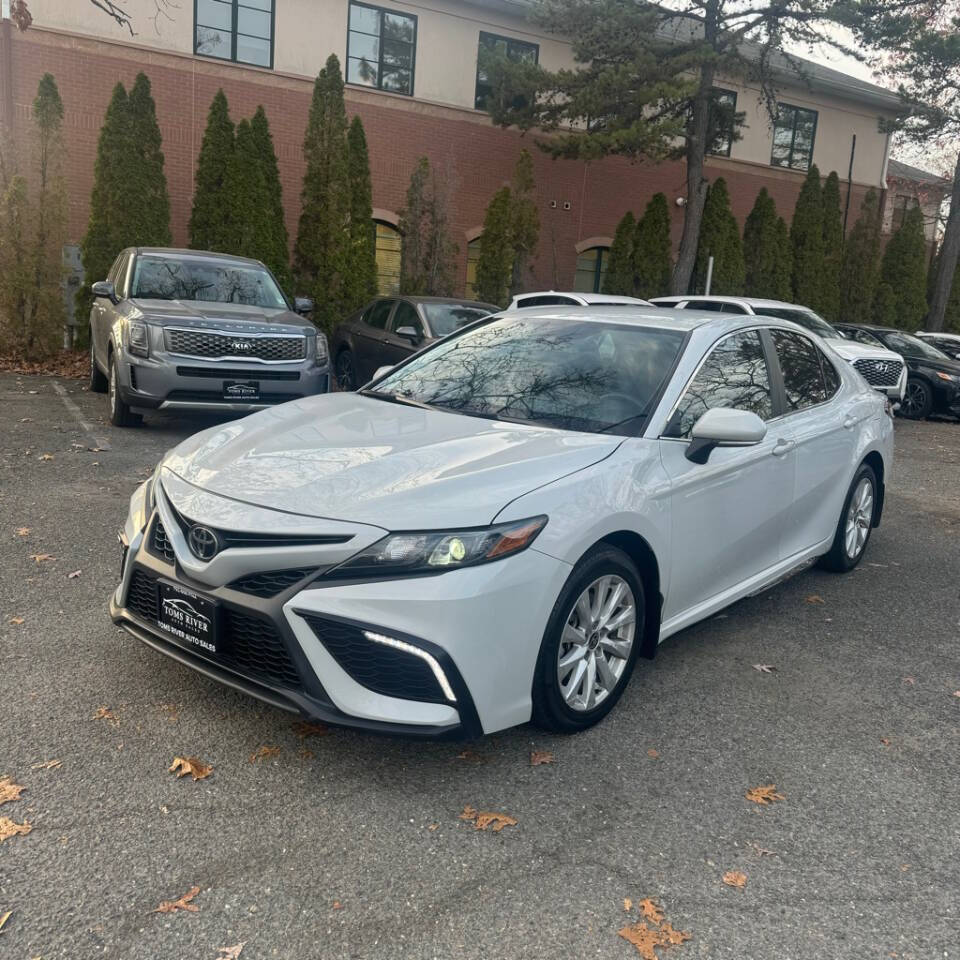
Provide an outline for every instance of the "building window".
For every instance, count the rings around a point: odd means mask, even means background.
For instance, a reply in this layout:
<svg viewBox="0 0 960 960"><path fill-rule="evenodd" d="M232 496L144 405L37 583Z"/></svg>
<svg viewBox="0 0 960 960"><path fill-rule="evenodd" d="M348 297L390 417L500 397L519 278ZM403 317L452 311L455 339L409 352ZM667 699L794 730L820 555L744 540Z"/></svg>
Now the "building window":
<svg viewBox="0 0 960 960"><path fill-rule="evenodd" d="M736 115L737 92L718 88L713 88L709 118L709 131L712 138L708 152L712 154L730 157L734 135Z"/></svg>
<svg viewBox="0 0 960 960"><path fill-rule="evenodd" d="M475 95L475 110L486 110L487 102L493 91L482 68L481 60L485 50L502 55L512 61L538 64L539 46L536 44L496 35L481 31L479 35L478 56ZM520 109L524 104L524 98L518 97L514 106Z"/></svg>
<svg viewBox="0 0 960 960"><path fill-rule="evenodd" d="M376 233L375 248L378 282L378 294L382 296L395 295L399 293L400 281L402 238L401 234L395 227L379 221L376 224Z"/></svg>
<svg viewBox="0 0 960 960"><path fill-rule="evenodd" d="M467 247L467 258L465 292L465 297L472 299L477 299L478 295L476 286L477 268L480 255L481 238L478 237L468 242Z"/></svg>
<svg viewBox="0 0 960 960"><path fill-rule="evenodd" d="M918 198L910 195L896 195L893 202L892 221L891 227L893 232L898 231L903 225L904 220L909 210L919 206Z"/></svg>
<svg viewBox="0 0 960 960"><path fill-rule="evenodd" d="M574 287L575 292L588 293L596 293L601 292L609 258L609 248L601 247L596 247L585 250L577 257Z"/></svg>
<svg viewBox="0 0 960 960"><path fill-rule="evenodd" d="M812 161L818 114L814 111L780 103L774 127L771 165L806 171Z"/></svg>
<svg viewBox="0 0 960 960"><path fill-rule="evenodd" d="M417 23L417 17L352 1L349 10L347 81L405 95L413 95Z"/></svg>
<svg viewBox="0 0 960 960"><path fill-rule="evenodd" d="M274 7L273 0L195 0L195 53L201 55L264 67L273 68L273 35Z"/></svg>

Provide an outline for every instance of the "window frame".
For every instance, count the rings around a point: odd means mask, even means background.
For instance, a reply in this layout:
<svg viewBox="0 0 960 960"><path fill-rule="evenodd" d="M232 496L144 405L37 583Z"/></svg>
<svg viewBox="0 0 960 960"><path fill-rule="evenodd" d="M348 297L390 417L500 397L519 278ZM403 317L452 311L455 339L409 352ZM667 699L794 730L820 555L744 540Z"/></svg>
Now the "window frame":
<svg viewBox="0 0 960 960"><path fill-rule="evenodd" d="M773 419L778 421L819 408L830 402L838 393L839 389L832 394L827 395L826 375L823 370L824 353L808 334L800 331L778 327L768 327L767 330L776 362L777 374L782 403L783 412ZM786 396L785 382L778 352L772 335L774 331L785 334L805 339L820 360L820 371L824 389L825 399L821 401L798 408L792 410ZM834 367L834 371L839 375L839 371ZM843 381L840 376L841 386Z"/></svg>
<svg viewBox="0 0 960 960"><path fill-rule="evenodd" d="M719 131L715 139L714 144L722 141L726 142L725 149L716 150L709 144L706 153L711 156L730 157L736 129L735 117L738 99L737 91L719 87L711 87L711 94L710 109L713 110L713 103L723 95L732 96L732 116L729 130Z"/></svg>
<svg viewBox="0 0 960 960"><path fill-rule="evenodd" d="M919 198L911 194L894 194L891 211L890 232L895 233L902 227L908 213L914 208L920 208Z"/></svg>
<svg viewBox="0 0 960 960"><path fill-rule="evenodd" d="M398 328L398 314L402 308L406 307L413 311L413 313L416 318L416 324L421 340L429 337L428 326L420 310L418 305L403 297L398 297L388 319L389 326L388 333L395 336Z"/></svg>
<svg viewBox="0 0 960 960"><path fill-rule="evenodd" d="M379 92L403 96L414 97L415 93L417 52L419 29L419 20L418 15L404 10L384 7L361 0L348 0L347 10L346 41L344 68L344 82L352 86L375 90ZM381 85L383 69L383 14L391 14L395 16L404 17L413 21L413 32L410 74L410 93L384 89ZM377 12L379 21L377 75L377 83L372 85L349 80L351 54L350 53L350 12L354 6L366 8Z"/></svg>
<svg viewBox="0 0 960 960"><path fill-rule="evenodd" d="M197 42L198 12L199 0L193 0L193 52L195 56L223 63L234 63L249 67L273 70L275 54L276 18L276 7L278 0L270 0L270 27L269 50L269 65L256 64L245 60L239 60L237 56L237 38L239 34L238 28L239 10L241 6L264 13L260 8L250 7L239 0L219 0L225 3L229 2L231 7L231 20L230 35L231 53L230 57L223 57L199 51ZM261 40L266 38L243 34L242 35Z"/></svg>
<svg viewBox="0 0 960 960"><path fill-rule="evenodd" d="M803 172L807 172L813 163L819 119L819 111L806 107L801 107L793 104L777 102L777 116L773 122L770 161L770 166L781 169L785 169ZM813 127L811 138L809 156L804 166L797 166L794 162L794 155L797 131L797 118L800 113L813 114ZM776 131L781 118L781 112L784 108L793 112L793 118L791 126L791 137L788 160L786 164L776 163L774 157L774 152L776 145Z"/></svg>
<svg viewBox="0 0 960 960"><path fill-rule="evenodd" d="M579 294L602 293L602 281L605 275L604 262L604 258L609 259L611 247L598 245L587 248L578 252L576 261L574 267L573 292ZM577 264L580 258L591 251L598 251L594 267L593 289L586 291L576 290L576 276L579 271Z"/></svg>
<svg viewBox="0 0 960 960"><path fill-rule="evenodd" d="M495 41L503 41L506 45L506 55L509 59L510 44L517 44L534 49L535 54L533 63L539 65L540 44L490 32L480 29L478 38L477 59L475 79L475 89L474 110L486 112L486 106L479 105L480 73L480 49L484 42L484 38L488 37Z"/></svg>

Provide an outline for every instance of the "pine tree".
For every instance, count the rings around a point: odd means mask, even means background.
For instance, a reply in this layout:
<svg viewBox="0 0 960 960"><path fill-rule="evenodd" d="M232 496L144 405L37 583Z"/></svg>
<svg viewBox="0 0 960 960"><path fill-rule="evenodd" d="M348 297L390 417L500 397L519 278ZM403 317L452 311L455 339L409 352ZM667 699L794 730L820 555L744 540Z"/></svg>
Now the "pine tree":
<svg viewBox="0 0 960 960"><path fill-rule="evenodd" d="M730 201L726 183L723 178L719 178L709 186L705 202L694 274L694 291L704 291L709 257L713 255L714 261L710 293L717 295L736 295L742 293L745 274L744 256L738 226L730 208Z"/></svg>
<svg viewBox="0 0 960 960"><path fill-rule="evenodd" d="M452 240L449 207L450 196L452 189L451 175L448 169L433 166L430 170L428 201L428 219L427 242L425 252L425 273L427 281L426 291L429 296L452 296L456 273L455 264L459 251L458 245Z"/></svg>
<svg viewBox="0 0 960 960"><path fill-rule="evenodd" d="M634 253L636 237L636 221L632 211L627 211L617 225L609 252L608 266L604 277L603 292L609 294L632 296L634 287Z"/></svg>
<svg viewBox="0 0 960 960"><path fill-rule="evenodd" d="M284 210L278 164L268 120L263 107L258 106L250 122L252 136L258 161L262 172L265 191L265 234L262 245L263 255L260 259L270 268L283 290L290 294L292 285L289 263L289 240Z"/></svg>
<svg viewBox="0 0 960 960"><path fill-rule="evenodd" d="M790 300L792 293L792 275L793 271L792 248L790 244L789 230L783 217L778 217L776 222L775 239L775 249L776 253L773 264L771 297L786 302Z"/></svg>
<svg viewBox="0 0 960 960"><path fill-rule="evenodd" d="M511 297L524 291L529 281L530 263L537 245L540 227L538 210L536 204L533 160L528 150L524 149L520 153L514 172L511 191L511 240L513 248L513 261L510 288Z"/></svg>
<svg viewBox="0 0 960 960"><path fill-rule="evenodd" d="M226 171L225 184L226 195L230 197L233 211L231 234L223 248L223 252L265 261L271 250L269 193L256 140L249 120L243 119L237 124L234 148Z"/></svg>
<svg viewBox="0 0 960 960"><path fill-rule="evenodd" d="M172 241L170 225L170 206L162 148L162 137L157 120L155 103L152 96L149 78L142 71L136 77L129 96L130 141L133 146L135 161L134 179L126 184L126 189L138 200L135 205L136 219L128 225L126 245L169 246Z"/></svg>
<svg viewBox="0 0 960 960"><path fill-rule="evenodd" d="M822 300L822 282L825 269L823 231L823 205L819 169L812 163L798 197L790 230L790 240L793 258L792 302L817 309Z"/></svg>
<svg viewBox="0 0 960 960"><path fill-rule="evenodd" d="M315 81L304 144L306 166L301 197L301 212L294 254L295 272L302 290L315 299L314 321L328 332L346 316L349 291L347 281L350 245L349 223L350 207L349 161L343 79L338 58L331 54Z"/></svg>
<svg viewBox="0 0 960 960"><path fill-rule="evenodd" d="M477 296L481 300L503 306L509 302L508 292L513 260L513 248L510 235L511 217L511 190L507 185L495 193L486 211L480 245L480 255L477 265L476 282Z"/></svg>
<svg viewBox="0 0 960 960"><path fill-rule="evenodd" d="M774 201L764 186L758 194L753 207L745 222L743 236L744 257L746 266L745 291L749 297L775 298L776 282L775 276L781 252L777 249L778 218Z"/></svg>
<svg viewBox="0 0 960 960"><path fill-rule="evenodd" d="M225 251L231 240L233 207L225 190L227 173L235 146L235 129L229 115L227 99L221 88L215 95L211 104L197 164L192 211L189 222L189 246L195 249L217 251Z"/></svg>
<svg viewBox="0 0 960 960"><path fill-rule="evenodd" d="M875 313L882 318L881 322L914 331L920 327L927 312L926 289L927 266L923 216L918 205L908 210L900 229L889 240L882 259L880 274L880 284L874 306Z"/></svg>
<svg viewBox="0 0 960 960"><path fill-rule="evenodd" d="M880 241L880 216L878 194L872 187L864 197L859 216L845 243L841 267L841 285L842 293L839 318L843 323L867 323L873 321L873 306L877 288Z"/></svg>
<svg viewBox="0 0 960 960"><path fill-rule="evenodd" d="M377 294L377 275L375 226L372 216L372 189L368 149L364 128L360 116L355 114L350 125L348 135L350 194L351 201L350 218L350 251L348 312L358 308Z"/></svg>
<svg viewBox="0 0 960 960"><path fill-rule="evenodd" d="M823 213L822 233L823 239L824 267L821 283L820 299L816 308L830 323L838 321L840 313L841 292L840 281L843 253L843 229L839 178L836 171L832 171L824 183L822 195Z"/></svg>
<svg viewBox="0 0 960 960"><path fill-rule="evenodd" d="M657 193L651 199L636 226L633 259L633 287L628 293L644 299L664 295L669 290L672 270L671 255L670 215L667 197L662 193Z"/></svg>
<svg viewBox="0 0 960 960"><path fill-rule="evenodd" d="M411 175L406 196L406 206L401 210L398 224L402 239L401 250L400 293L406 295L425 295L427 284L425 265L428 227L428 199L427 195L430 173L429 160L425 157L420 157Z"/></svg>

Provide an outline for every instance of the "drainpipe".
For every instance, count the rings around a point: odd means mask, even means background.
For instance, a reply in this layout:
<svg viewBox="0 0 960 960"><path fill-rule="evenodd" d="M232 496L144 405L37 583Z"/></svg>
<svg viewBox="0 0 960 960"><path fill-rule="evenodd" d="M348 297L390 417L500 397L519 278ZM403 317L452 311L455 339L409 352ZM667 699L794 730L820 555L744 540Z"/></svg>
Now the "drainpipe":
<svg viewBox="0 0 960 960"><path fill-rule="evenodd" d="M857 137L855 133L852 136L850 156L848 172L848 188L846 198L843 221L843 241L845 244L845 240L847 233L847 226L851 195L852 191L852 176L855 154Z"/></svg>

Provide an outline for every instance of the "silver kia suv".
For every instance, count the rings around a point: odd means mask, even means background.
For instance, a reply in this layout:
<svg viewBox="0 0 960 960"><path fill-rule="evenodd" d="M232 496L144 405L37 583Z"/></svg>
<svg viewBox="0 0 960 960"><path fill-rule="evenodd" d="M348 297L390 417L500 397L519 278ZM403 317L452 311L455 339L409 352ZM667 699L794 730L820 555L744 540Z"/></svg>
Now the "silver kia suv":
<svg viewBox="0 0 960 960"><path fill-rule="evenodd" d="M313 310L312 300L298 297L291 305L267 267L259 261L215 253L165 248L128 248L119 254L106 279L92 284L94 300L90 318L90 390L109 393L111 422L119 427L140 424L143 409L247 412L308 395L327 392L330 382L328 341L305 316Z"/></svg>

